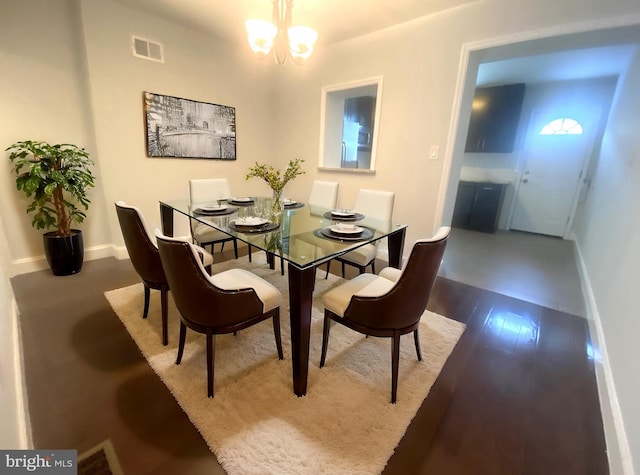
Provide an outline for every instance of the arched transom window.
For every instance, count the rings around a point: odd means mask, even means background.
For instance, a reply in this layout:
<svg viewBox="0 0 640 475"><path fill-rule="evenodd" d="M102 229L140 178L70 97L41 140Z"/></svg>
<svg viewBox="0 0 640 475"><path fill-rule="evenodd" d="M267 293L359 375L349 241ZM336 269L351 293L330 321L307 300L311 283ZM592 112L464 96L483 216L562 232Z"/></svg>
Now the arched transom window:
<svg viewBox="0 0 640 475"><path fill-rule="evenodd" d="M559 118L554 120L553 120L545 125L540 132L540 135L580 135L583 133L583 129L580 123L573 119L569 118Z"/></svg>

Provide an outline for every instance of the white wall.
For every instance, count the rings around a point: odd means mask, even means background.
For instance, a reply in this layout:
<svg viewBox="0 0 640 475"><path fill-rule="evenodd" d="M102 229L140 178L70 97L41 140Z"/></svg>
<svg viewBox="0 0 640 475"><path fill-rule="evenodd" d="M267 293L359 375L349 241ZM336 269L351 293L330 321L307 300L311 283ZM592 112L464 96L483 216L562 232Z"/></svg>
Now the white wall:
<svg viewBox="0 0 640 475"><path fill-rule="evenodd" d="M6 270L10 261L5 231L2 218L0 216L0 419L2 423L2 430L0 430L0 449L24 449L31 448L30 434L26 407L27 403L23 385L22 356L17 307Z"/></svg>
<svg viewBox="0 0 640 475"><path fill-rule="evenodd" d="M238 50L233 46L109 1L82 0L82 8L91 90L91 101L96 129L98 153L106 185L104 189L108 210L108 221L111 232L110 240L120 247L123 242L112 202L121 200L140 207L150 228L160 227L159 199L187 198L189 178L228 177L233 194L245 195L256 183L244 180L247 168L256 161L273 162L278 123L273 120L270 69L255 63L246 48ZM145 91L236 107L237 161L154 158L146 157L142 97ZM165 64L132 57L129 37L132 33L161 43L164 48Z"/></svg>
<svg viewBox="0 0 640 475"><path fill-rule="evenodd" d="M608 390L616 394L619 408L614 407L614 417L622 415L631 453L622 453L628 463L631 456L635 466L640 468L640 406L637 401L640 390L640 373L637 365L640 358L640 350L636 338L640 330L636 297L640 282L640 188L640 96L637 91L640 80L640 54L636 54L635 60L626 77L622 78L615 98L592 183L583 207L575 222L576 239L587 271L595 304L596 318L603 334L598 335L603 351L604 362L613 377L614 387ZM625 434L619 426L619 435L624 440Z"/></svg>
<svg viewBox="0 0 640 475"><path fill-rule="evenodd" d="M2 107L0 114L0 150L19 140L41 140L56 143L74 143L88 150L95 162L97 159L84 62L82 34L76 1L72 0L3 0L0 4L0 101ZM0 209L8 234L7 239L12 260L11 265L7 270L9 274L48 267L43 258L42 232L31 227L31 217L26 215L27 200L15 190L15 178L6 159L0 169ZM98 166L95 166L96 187L90 191L91 206L85 221L80 227L84 232L85 249L99 248L112 242L106 218L103 198L105 185Z"/></svg>
<svg viewBox="0 0 640 475"><path fill-rule="evenodd" d="M407 243L430 234L439 223L443 192L440 185L448 181L450 169L457 182L464 140L457 132L467 128L473 85L462 85L477 64L466 64L464 55L468 44L554 35L577 29L591 30L607 20L612 24L629 22L632 17L640 24L640 6L636 0L573 0L481 1L318 50L305 67L287 66L281 68L253 62L246 45L229 45L108 0L4 0L0 5L0 104L0 148L29 137L86 144L97 160L98 184L86 228L88 246L123 245L112 204L118 198L140 206L152 227L159 224L157 199L186 196L189 177L227 176L239 195L264 185L243 180L248 167L258 160L282 166L291 158L304 158L307 173L287 186L287 194L297 199L307 196L309 183L315 178L340 180L339 205L351 205L360 187L395 190L397 194L395 220L409 224ZM617 221L620 240L604 261L599 257L604 240L599 230L585 229L581 236L591 278L595 280L605 337L612 352L611 364L634 457L640 459L637 392L638 376L630 364L639 355L629 339L638 325L630 319L633 301L613 285L626 290L636 276L626 253L636 257L638 221L624 223ZM228 162L209 160L150 159L145 156L142 96L144 90L236 107L238 128L238 161ZM321 86L383 75L383 81L376 175L355 175L317 171L318 158ZM6 167L0 167L0 204L12 263L42 254L39 235L32 230ZM609 134L606 156L623 160L633 171L638 153L637 133L618 120L616 129ZM158 64L131 57L129 47L130 32L164 43L166 64ZM428 160L429 145L440 145L440 159ZM592 207L609 207L605 192ZM613 267L614 279L604 280L606 265ZM620 105L630 114L632 100ZM637 102L637 93L629 84L628 92ZM622 202L607 208L613 213ZM606 297L612 291L618 298Z"/></svg>

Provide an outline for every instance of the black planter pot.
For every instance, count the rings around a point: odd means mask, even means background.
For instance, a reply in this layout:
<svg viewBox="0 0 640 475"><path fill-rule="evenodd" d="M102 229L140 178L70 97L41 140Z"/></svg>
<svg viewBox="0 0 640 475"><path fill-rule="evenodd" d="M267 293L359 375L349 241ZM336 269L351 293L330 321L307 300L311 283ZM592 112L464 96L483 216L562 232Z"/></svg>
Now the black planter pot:
<svg viewBox="0 0 640 475"><path fill-rule="evenodd" d="M81 270L83 263L84 249L82 231L77 229L72 229L72 236L57 236L55 232L48 232L43 235L45 254L48 263L54 275L61 276L75 274Z"/></svg>

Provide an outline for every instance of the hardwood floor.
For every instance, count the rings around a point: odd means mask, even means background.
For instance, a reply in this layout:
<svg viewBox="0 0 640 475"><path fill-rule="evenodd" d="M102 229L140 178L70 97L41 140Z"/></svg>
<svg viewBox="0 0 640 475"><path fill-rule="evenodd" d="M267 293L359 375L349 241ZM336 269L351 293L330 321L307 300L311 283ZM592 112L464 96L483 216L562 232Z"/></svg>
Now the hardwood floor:
<svg viewBox="0 0 640 475"><path fill-rule="evenodd" d="M429 304L430 310L466 323L467 329L385 469L385 474L609 474L593 362L589 356L587 320L439 277ZM80 453L110 437L125 474L225 473L164 384L155 376L104 297L102 292L139 282L129 262L110 258L87 262L79 275L55 278L48 270L14 277L12 282L20 310L25 369L34 444L36 448L76 448Z"/></svg>

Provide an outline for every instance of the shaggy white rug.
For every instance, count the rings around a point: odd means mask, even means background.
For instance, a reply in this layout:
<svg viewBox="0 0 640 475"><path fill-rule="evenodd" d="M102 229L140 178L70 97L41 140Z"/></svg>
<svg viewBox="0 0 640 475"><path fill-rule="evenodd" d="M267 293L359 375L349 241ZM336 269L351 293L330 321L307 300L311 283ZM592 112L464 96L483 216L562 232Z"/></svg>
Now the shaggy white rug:
<svg viewBox="0 0 640 475"><path fill-rule="evenodd" d="M278 268L270 271L262 255L254 255L253 265L245 258L214 265L214 273L233 266L247 268L276 285L285 294L281 312L281 324L285 360L278 361L271 319L233 335L216 336L214 399L207 398L206 385L205 336L188 330L184 356L181 365L176 365L179 319L173 300L169 297L169 346L162 347L159 293L153 290L148 320L142 320L143 286L139 284L105 293L106 297L154 370L163 380L229 474L314 474L329 473L370 474L382 471L464 330L464 325L431 312L425 312L420 327L423 362L417 361L412 333L402 337L397 404L390 404L391 370L390 339L367 338L340 325L332 325L326 365L319 370L323 310L320 295L342 281L333 275L327 281L319 271L314 296L307 395L299 398L293 394L288 311L287 276L281 276Z"/></svg>

